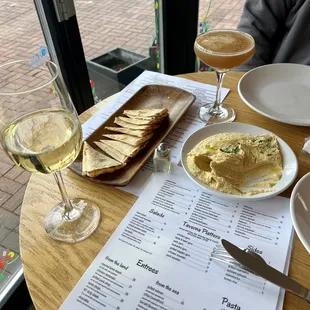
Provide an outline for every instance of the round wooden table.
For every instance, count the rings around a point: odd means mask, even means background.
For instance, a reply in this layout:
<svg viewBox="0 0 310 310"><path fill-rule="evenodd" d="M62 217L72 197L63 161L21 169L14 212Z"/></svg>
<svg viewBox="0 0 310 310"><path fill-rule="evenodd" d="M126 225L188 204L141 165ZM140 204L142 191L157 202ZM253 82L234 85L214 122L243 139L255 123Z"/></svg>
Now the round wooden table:
<svg viewBox="0 0 310 310"><path fill-rule="evenodd" d="M89 198L95 202L101 209L102 218L99 227L93 235L84 241L76 244L68 244L55 241L48 237L44 229L44 221L49 211L61 198L56 184L52 175L33 175L28 184L22 208L20 228L20 246L24 272L28 287L36 309L41 310L58 309L78 281L124 217L137 198L116 188L103 186L83 179L67 169L63 174L69 196ZM295 152L299 162L299 173L296 181L310 170L310 160L300 153L305 138L310 135L310 128L287 125L266 118L249 109L241 100L237 91L237 84L243 73L237 72L232 72L227 74L224 80L224 87L230 88L230 92L224 103L232 105L237 113L236 121L257 125L273 132L287 142ZM296 235L294 245L289 275L307 287L310 287L310 256L306 251ZM308 305L293 295L287 292L284 309L296 310L309 309ZM215 73L192 73L181 77L201 82L215 85ZM82 114L80 118L82 123L101 108L107 100L106 100ZM291 186L282 196L289 197L293 186Z"/></svg>

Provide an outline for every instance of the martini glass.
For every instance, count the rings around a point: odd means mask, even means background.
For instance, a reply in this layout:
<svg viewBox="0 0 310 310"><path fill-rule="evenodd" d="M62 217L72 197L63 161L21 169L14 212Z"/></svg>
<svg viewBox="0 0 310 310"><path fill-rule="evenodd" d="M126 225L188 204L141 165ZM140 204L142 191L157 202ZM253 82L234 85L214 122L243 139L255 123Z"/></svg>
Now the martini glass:
<svg viewBox="0 0 310 310"><path fill-rule="evenodd" d="M255 52L255 41L251 35L235 30L212 30L198 36L195 41L194 50L198 58L204 63L214 69L217 77L217 82L216 99L212 105L208 104L202 106L199 111L199 116L201 120L209 124L231 122L234 120L236 115L234 109L221 103L221 92L224 75L230 70L243 64L251 58Z"/></svg>

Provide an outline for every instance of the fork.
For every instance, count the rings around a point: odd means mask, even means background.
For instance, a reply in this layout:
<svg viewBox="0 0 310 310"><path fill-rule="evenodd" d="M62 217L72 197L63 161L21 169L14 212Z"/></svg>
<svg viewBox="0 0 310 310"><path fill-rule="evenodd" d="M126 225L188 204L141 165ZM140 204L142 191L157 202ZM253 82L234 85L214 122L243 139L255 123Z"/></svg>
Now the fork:
<svg viewBox="0 0 310 310"><path fill-rule="evenodd" d="M253 271L243 265L236 260L230 255L228 253L220 243L216 245L211 253L210 258L212 260L220 261L229 265L235 266L243 269L255 275L256 275ZM264 259L261 256L254 252L248 249L243 249L246 253L250 254L266 263Z"/></svg>

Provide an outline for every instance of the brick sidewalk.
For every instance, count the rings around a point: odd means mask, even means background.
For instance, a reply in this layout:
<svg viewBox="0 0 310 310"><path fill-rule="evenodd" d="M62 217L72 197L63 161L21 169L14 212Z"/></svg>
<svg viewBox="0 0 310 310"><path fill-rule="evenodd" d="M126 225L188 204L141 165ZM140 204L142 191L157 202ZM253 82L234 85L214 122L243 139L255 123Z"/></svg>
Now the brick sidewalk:
<svg viewBox="0 0 310 310"><path fill-rule="evenodd" d="M101 54L117 47L124 47L147 56L149 47L153 41L154 21L153 0L76 0L75 5L86 58ZM37 15L32 1L26 0L1 0L0 5L0 64L12 60L30 58L44 41ZM18 232L20 211L24 193L30 174L18 167L14 167L0 146L0 254L4 246L19 253ZM235 28L239 20L244 0L220 0L212 2L209 19L212 28ZM209 0L200 0L200 21L205 14L209 4ZM6 281L15 268L13 268L5 274ZM7 282L2 280L0 288ZM18 266L19 262L14 266Z"/></svg>

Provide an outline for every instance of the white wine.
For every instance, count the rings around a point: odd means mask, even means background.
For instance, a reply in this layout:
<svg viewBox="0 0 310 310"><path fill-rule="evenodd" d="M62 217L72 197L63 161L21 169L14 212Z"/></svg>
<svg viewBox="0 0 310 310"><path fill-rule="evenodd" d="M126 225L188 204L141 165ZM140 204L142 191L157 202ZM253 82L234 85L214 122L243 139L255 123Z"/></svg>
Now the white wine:
<svg viewBox="0 0 310 310"><path fill-rule="evenodd" d="M76 115L66 110L42 110L25 115L11 123L3 132L2 137L2 143L4 148L13 161L18 165L31 172L35 173L39 172L48 174L62 169L70 165L76 158L80 152L82 141L82 132L81 127Z"/></svg>

